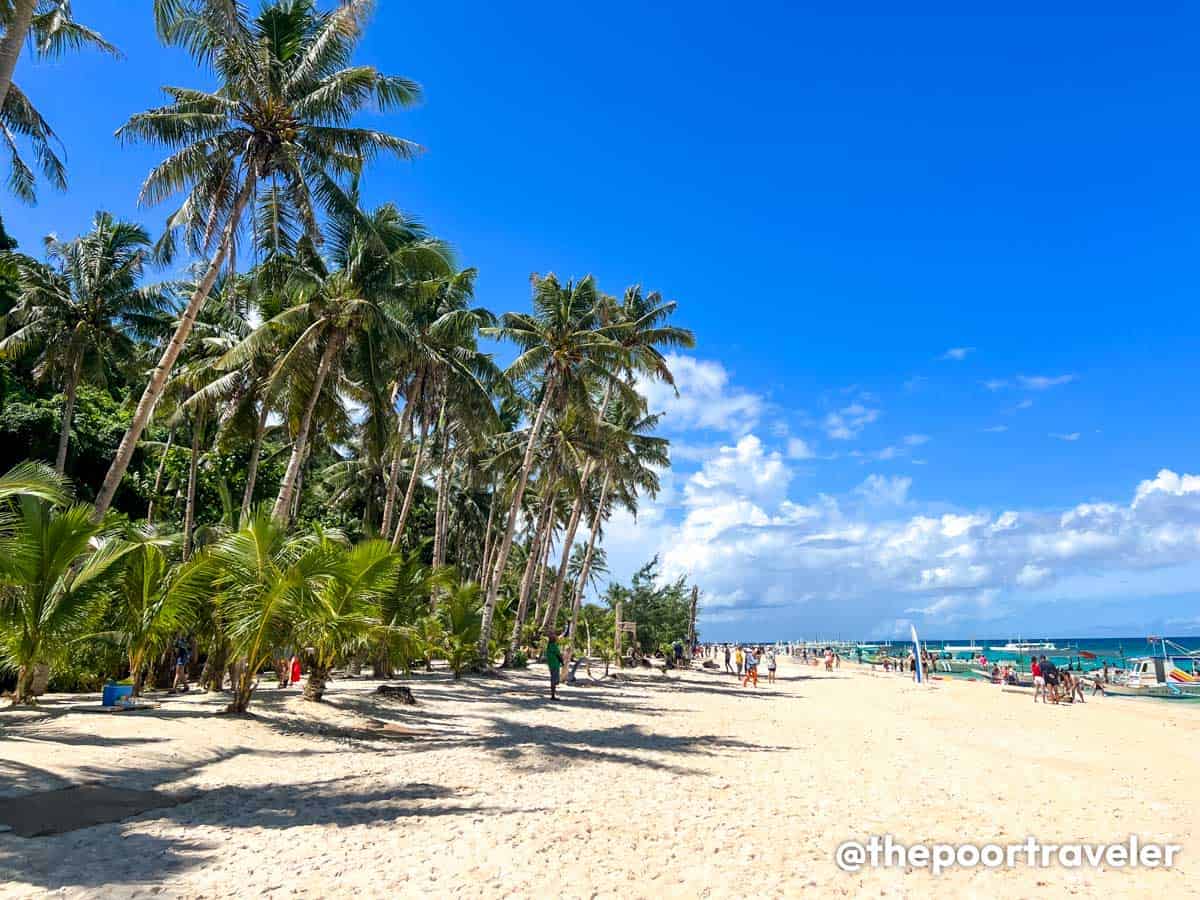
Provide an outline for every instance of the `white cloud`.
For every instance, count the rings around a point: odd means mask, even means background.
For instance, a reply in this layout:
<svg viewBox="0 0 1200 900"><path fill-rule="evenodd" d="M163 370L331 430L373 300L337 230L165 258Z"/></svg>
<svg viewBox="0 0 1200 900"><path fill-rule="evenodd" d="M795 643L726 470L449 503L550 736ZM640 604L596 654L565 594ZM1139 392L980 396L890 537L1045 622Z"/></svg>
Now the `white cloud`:
<svg viewBox="0 0 1200 900"><path fill-rule="evenodd" d="M1192 475L1179 475L1169 469L1162 469L1153 480L1143 480L1137 487L1133 504L1134 508L1149 499L1153 500L1157 494L1170 497L1183 497L1193 494L1200 494L1200 476Z"/></svg>
<svg viewBox="0 0 1200 900"><path fill-rule="evenodd" d="M939 359L947 361L962 361L976 349L973 347L957 347L948 349Z"/></svg>
<svg viewBox="0 0 1200 900"><path fill-rule="evenodd" d="M787 456L791 459L801 460L814 458L816 454L808 443L802 439L797 437L791 437L787 443Z"/></svg>
<svg viewBox="0 0 1200 900"><path fill-rule="evenodd" d="M708 429L738 435L747 433L755 427L765 406L762 396L730 386L730 374L719 362L676 354L667 354L666 363L673 373L679 394L663 382L639 378L636 387L646 397L650 412L666 412L664 426L669 429Z"/></svg>
<svg viewBox="0 0 1200 900"><path fill-rule="evenodd" d="M1074 373L1055 376L1036 376L1018 375L1016 379L1018 385L1022 388L1029 390L1043 390L1053 387L1067 384L1076 380Z"/></svg>
<svg viewBox="0 0 1200 900"><path fill-rule="evenodd" d="M617 535L622 525L616 518L606 531L607 540L635 550L639 563L658 551L665 575L687 572L709 596L722 597L722 613L752 615L757 608L773 610L763 623L801 622L799 609L818 609L821 626L865 633L888 630L893 622L915 614L926 627L951 622L986 621L1007 615L1013 604L1038 594L1051 602L1059 584L1106 584L1131 572L1173 571L1180 566L1200 566L1200 476L1164 470L1137 485L1134 495L1125 502L1087 502L1057 510L947 511L912 498L912 479L874 474L840 497L821 493L804 501L789 495L793 476L782 454L768 450L753 433L721 449L687 480L680 493L682 504L669 515L639 520L630 536Z"/></svg>
<svg viewBox="0 0 1200 900"><path fill-rule="evenodd" d="M929 435L919 434L909 434L904 439L904 443L909 446L919 446L927 443L930 439Z"/></svg>
<svg viewBox="0 0 1200 900"><path fill-rule="evenodd" d="M1066 442L1074 442L1079 440L1081 436L1079 432L1071 432L1069 433L1051 433L1049 436L1055 439Z"/></svg>
<svg viewBox="0 0 1200 900"><path fill-rule="evenodd" d="M984 381L984 385L988 390L997 391L1011 387L1015 387L1026 390L1041 391L1070 383L1076 380L1077 376L1072 373L1054 376L1034 375L1018 375L1011 379L995 378ZM1023 406L1031 405L1031 401L1024 401Z"/></svg>
<svg viewBox="0 0 1200 900"><path fill-rule="evenodd" d="M1030 563L1023 566L1017 574L1015 579L1017 583L1023 587L1036 587L1052 579L1052 573L1050 569Z"/></svg>
<svg viewBox="0 0 1200 900"><path fill-rule="evenodd" d="M857 437L865 426L874 422L879 418L880 413L878 409L868 408L857 402L834 412L830 412L825 418L823 424L827 434L831 438L839 440L849 440Z"/></svg>
<svg viewBox="0 0 1200 900"><path fill-rule="evenodd" d="M897 476L887 477L876 474L871 474L855 489L854 493L864 498L869 502L876 505L898 506L904 503L913 480L908 477Z"/></svg>

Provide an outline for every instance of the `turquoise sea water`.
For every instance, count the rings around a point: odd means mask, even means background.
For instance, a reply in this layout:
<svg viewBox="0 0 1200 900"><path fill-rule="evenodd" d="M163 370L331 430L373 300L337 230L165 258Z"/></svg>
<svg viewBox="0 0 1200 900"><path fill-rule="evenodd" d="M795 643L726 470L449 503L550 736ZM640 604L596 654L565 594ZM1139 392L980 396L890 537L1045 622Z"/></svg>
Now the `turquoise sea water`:
<svg viewBox="0 0 1200 900"><path fill-rule="evenodd" d="M1146 637L1102 638L1074 638L1048 636L1032 638L971 638L922 641L933 653L945 645L966 645L974 643L983 647L983 654L989 661L1029 663L1029 655L990 649L1021 640L1032 642L1050 641L1059 649L1052 651L1037 651L1039 656L1044 654L1058 665L1070 664L1085 671L1102 667L1106 662L1113 666L1123 666L1124 661L1132 657L1161 654L1162 646L1157 637L1152 644ZM1200 652L1200 636L1179 637L1166 636L1167 641L1176 645L1176 649L1168 646L1168 653L1178 653L1178 647ZM910 643L895 641L890 644L901 652L905 652ZM1079 650L1095 654L1096 660L1080 657Z"/></svg>

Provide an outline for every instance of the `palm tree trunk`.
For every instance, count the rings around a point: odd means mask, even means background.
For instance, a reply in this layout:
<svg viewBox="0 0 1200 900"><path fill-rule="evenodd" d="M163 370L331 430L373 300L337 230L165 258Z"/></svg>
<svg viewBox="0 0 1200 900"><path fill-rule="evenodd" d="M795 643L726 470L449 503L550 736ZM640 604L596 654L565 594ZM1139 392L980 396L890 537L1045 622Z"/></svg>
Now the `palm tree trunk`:
<svg viewBox="0 0 1200 900"><path fill-rule="evenodd" d="M390 533L398 490L398 483L400 466L403 455L404 444L411 432L413 409L422 389L424 376L423 372L417 375L406 399L397 432L397 440L390 468L385 503L380 530L380 535L386 538Z"/></svg>
<svg viewBox="0 0 1200 900"><path fill-rule="evenodd" d="M168 439L157 469L152 496L147 511L147 525L153 525L155 509L160 494L161 484L165 469L165 465L174 439L176 427L172 425L169 431Z"/></svg>
<svg viewBox="0 0 1200 900"><path fill-rule="evenodd" d="M445 430L446 394L444 386L443 388L437 427L438 436L441 441L441 456L436 487L433 557L433 566L438 567L444 564L445 556L445 521L444 508L446 504L447 486L447 472L451 458L448 437Z"/></svg>
<svg viewBox="0 0 1200 900"><path fill-rule="evenodd" d="M583 497L582 493L576 498L563 540L560 563L542 624L543 630L550 630L555 624L558 613L576 532L583 512ZM591 467L590 461L585 467L582 484L586 485Z"/></svg>
<svg viewBox="0 0 1200 900"><path fill-rule="evenodd" d="M32 662L19 668L18 677L14 701L14 705L33 704L36 700L33 695L33 683L35 666Z"/></svg>
<svg viewBox="0 0 1200 900"><path fill-rule="evenodd" d="M78 384L81 376L82 360L82 353L78 352L74 361L65 388L64 408L63 413L56 459L55 470L60 475L64 474L70 435L77 395Z"/></svg>
<svg viewBox="0 0 1200 900"><path fill-rule="evenodd" d="M0 44L0 107L2 107L13 79L15 68L29 31L35 11L37 0L14 0L12 18L8 25Z"/></svg>
<svg viewBox="0 0 1200 900"><path fill-rule="evenodd" d="M517 483L512 498L504 534L497 554L484 605L481 622L481 637L478 647L480 660L489 667L491 661L487 658L493 618L502 579L511 549L517 521L520 513L523 496L534 461L535 451L545 417L557 387L552 380L545 385L542 402L539 406L530 430Z"/></svg>
<svg viewBox="0 0 1200 900"><path fill-rule="evenodd" d="M329 669L314 662L310 665L308 677L303 690L303 696L305 700L316 702L322 701L329 675Z"/></svg>
<svg viewBox="0 0 1200 900"><path fill-rule="evenodd" d="M519 587L518 604L509 645L509 660L513 657L517 651L520 640L520 635L527 616L528 606L534 571L542 555L542 545L543 535L548 524L547 520L552 512L553 507L548 503L535 523L533 532L530 536L530 545L526 564Z"/></svg>
<svg viewBox="0 0 1200 900"><path fill-rule="evenodd" d="M297 435L292 447L291 457L273 509L273 518L285 525L292 509L292 502L301 466L304 460L315 408L336 354L341 347L341 334L336 334L329 337L321 357L311 393L305 408Z"/></svg>
<svg viewBox="0 0 1200 900"><path fill-rule="evenodd" d="M307 466L309 460L307 456L302 464L296 479L292 500L287 515L287 519L289 526L294 522L298 515Z"/></svg>
<svg viewBox="0 0 1200 900"><path fill-rule="evenodd" d="M555 527L552 519L541 547L537 570L538 574L536 590L534 591L535 609L533 618L535 622L540 622L542 618L545 576L553 543Z"/></svg>
<svg viewBox="0 0 1200 900"><path fill-rule="evenodd" d="M255 435L247 470L247 480L241 505L240 524L244 524L248 519L253 500L254 491L261 452L269 410L269 406L264 399L256 427Z"/></svg>
<svg viewBox="0 0 1200 900"><path fill-rule="evenodd" d="M190 558L193 547L193 538L195 515L195 501L198 464L200 453L200 447L203 431L203 414L198 411L194 417L186 501L184 525L184 537L182 557L185 562Z"/></svg>
<svg viewBox="0 0 1200 900"><path fill-rule="evenodd" d="M481 584L484 580L485 575L489 570L489 566L493 537L493 525L495 513L497 506L497 483L494 476L492 482L492 489L489 495L489 512L485 526L482 556L480 563L478 580Z"/></svg>
<svg viewBox="0 0 1200 900"><path fill-rule="evenodd" d="M415 494L416 486L419 481L425 446L429 430L429 424L423 412L421 418L421 434L414 455L409 482L391 543L393 551L399 547L407 519L412 507Z"/></svg>
<svg viewBox="0 0 1200 900"><path fill-rule="evenodd" d="M597 538L607 494L611 481L611 473L606 473L602 486L598 504L592 520L588 546L581 569L573 605L571 625L571 639L574 644L579 614L586 588Z"/></svg>
<svg viewBox="0 0 1200 900"><path fill-rule="evenodd" d="M217 250L181 317L178 325L151 376L135 411L132 421L121 442L95 502L93 521L101 521L108 509L128 467L139 440L150 419L176 361L191 331L197 315L209 295L230 250L242 213L254 190L255 178L249 174L232 209Z"/></svg>
<svg viewBox="0 0 1200 900"><path fill-rule="evenodd" d="M145 678L145 668L142 651L139 651L135 654L131 654L129 662L132 681L132 689L131 693L133 697L140 697L144 688Z"/></svg>

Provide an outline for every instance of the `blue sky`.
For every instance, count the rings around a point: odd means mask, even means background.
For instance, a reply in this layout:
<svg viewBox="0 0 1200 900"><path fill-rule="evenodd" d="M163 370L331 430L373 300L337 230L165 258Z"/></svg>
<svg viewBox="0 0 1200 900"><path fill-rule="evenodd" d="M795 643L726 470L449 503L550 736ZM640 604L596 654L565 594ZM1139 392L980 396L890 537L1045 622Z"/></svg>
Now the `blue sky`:
<svg viewBox="0 0 1200 900"><path fill-rule="evenodd" d="M1107 14L1098 5L1010 5L1004 15L959 14L955 5L873 6L763 4L404 4L385 0L360 57L425 85L425 104L386 123L428 149L416 163L378 165L364 184L370 201L395 200L457 246L462 262L480 268L479 298L497 311L525 306L529 272L593 273L611 293L637 281L675 298L699 345L681 365L681 401L650 387L678 449L664 495L609 527L610 554L621 575L659 547L668 566L692 572L706 592L706 635L890 633L913 621L931 634L1199 632L1200 483L1154 479L1198 471L1196 265L1200 226L1196 171L1200 61L1193 44L1200 17L1182 5L1146 4L1138 15ZM16 78L58 130L67 148L72 188L30 210L0 199L6 224L28 249L47 231L75 234L100 207L159 226L166 210L136 210L136 188L161 151L117 145L110 135L128 114L159 103L158 85L204 82L180 53L157 46L149 16L113 2L77 2L76 13L123 47L124 62L86 54L50 66L22 59ZM999 543L995 524L1006 511L1018 514L1020 541ZM1105 505L1105 518L1065 520L1080 504ZM897 549L905 528L928 534ZM1140 483L1156 485L1134 505Z"/></svg>

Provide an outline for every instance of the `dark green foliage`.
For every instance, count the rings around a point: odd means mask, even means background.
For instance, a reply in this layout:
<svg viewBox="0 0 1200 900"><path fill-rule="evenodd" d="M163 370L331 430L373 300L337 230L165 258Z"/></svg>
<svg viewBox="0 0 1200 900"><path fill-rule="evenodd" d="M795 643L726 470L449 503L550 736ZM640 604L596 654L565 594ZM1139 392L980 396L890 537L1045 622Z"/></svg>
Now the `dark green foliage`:
<svg viewBox="0 0 1200 900"><path fill-rule="evenodd" d="M690 614L690 588L684 576L665 584L659 584L659 561L657 556L635 573L629 586L610 584L604 598L612 610L617 602L623 602L622 617L624 621L636 622L638 643L642 653L651 653L678 640L687 641Z"/></svg>
<svg viewBox="0 0 1200 900"><path fill-rule="evenodd" d="M79 388L66 473L76 485L76 493L80 500L91 500L95 486L100 483L130 419L130 411L124 400L101 388L84 385ZM0 399L0 471L5 471L25 459L54 459L64 399L46 387L36 387L14 377L11 368L7 391ZM130 483L122 493L122 510L144 515L144 504L140 504L135 486ZM135 461L139 468L145 463L138 457Z"/></svg>
<svg viewBox="0 0 1200 900"><path fill-rule="evenodd" d="M49 692L92 692L100 690L106 680L123 678L128 672L126 660L120 647L98 641L87 640L74 643L68 647L64 660L52 668L49 684Z"/></svg>

